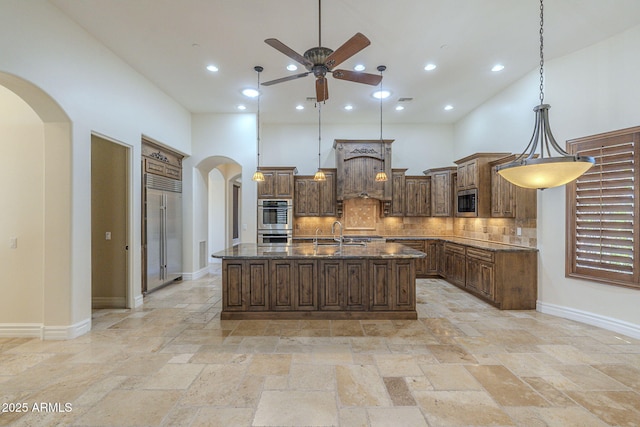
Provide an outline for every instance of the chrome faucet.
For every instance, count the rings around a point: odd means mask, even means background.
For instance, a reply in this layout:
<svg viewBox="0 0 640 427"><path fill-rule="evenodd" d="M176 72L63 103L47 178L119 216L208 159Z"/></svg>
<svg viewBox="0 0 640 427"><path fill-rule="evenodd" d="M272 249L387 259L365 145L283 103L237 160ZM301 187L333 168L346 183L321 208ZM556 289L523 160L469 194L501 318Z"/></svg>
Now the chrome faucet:
<svg viewBox="0 0 640 427"><path fill-rule="evenodd" d="M343 228L342 224L338 221L336 220L332 225L331 230L333 237L334 240L339 242L340 244L340 249L342 248L343 240ZM336 238L335 235L335 228L336 224L339 225L340 229L340 233L339 238Z"/></svg>
<svg viewBox="0 0 640 427"><path fill-rule="evenodd" d="M322 234L322 232L320 228L316 228L315 232L315 236L313 240L314 245L314 249L317 250L318 246L318 234Z"/></svg>

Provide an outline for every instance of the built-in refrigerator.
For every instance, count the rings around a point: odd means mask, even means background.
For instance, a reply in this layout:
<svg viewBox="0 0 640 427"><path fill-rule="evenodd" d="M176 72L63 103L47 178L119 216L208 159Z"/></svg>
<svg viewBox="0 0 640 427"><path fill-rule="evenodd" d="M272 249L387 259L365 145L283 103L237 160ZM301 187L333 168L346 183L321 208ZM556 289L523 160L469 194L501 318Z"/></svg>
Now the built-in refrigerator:
<svg viewBox="0 0 640 427"><path fill-rule="evenodd" d="M173 281L181 279L182 267L182 181L147 173L145 177L145 207L144 223L146 244L144 245L146 262L146 285L142 287L145 292L150 292Z"/></svg>

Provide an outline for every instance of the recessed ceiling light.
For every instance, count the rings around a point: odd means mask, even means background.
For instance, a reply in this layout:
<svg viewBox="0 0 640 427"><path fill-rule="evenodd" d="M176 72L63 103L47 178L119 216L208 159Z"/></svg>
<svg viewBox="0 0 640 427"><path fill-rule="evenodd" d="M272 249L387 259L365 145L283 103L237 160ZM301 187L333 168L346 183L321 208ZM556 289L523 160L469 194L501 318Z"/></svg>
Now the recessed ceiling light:
<svg viewBox="0 0 640 427"><path fill-rule="evenodd" d="M255 89L251 88L247 88L242 91L242 94L248 97L253 98L257 97L259 95L259 91Z"/></svg>
<svg viewBox="0 0 640 427"><path fill-rule="evenodd" d="M449 111L453 109L454 107L451 105L446 105L444 108L445 111Z"/></svg>
<svg viewBox="0 0 640 427"><path fill-rule="evenodd" d="M404 110L405 107L401 105L397 105L395 108L396 111L400 111Z"/></svg>
<svg viewBox="0 0 640 427"><path fill-rule="evenodd" d="M436 69L438 67L434 64L432 63L428 63L424 68L425 71L432 71Z"/></svg>
<svg viewBox="0 0 640 427"><path fill-rule="evenodd" d="M297 110L303 110L304 108L304 106L300 104L295 107Z"/></svg>
<svg viewBox="0 0 640 427"><path fill-rule="evenodd" d="M358 64L354 66L354 71L359 71L357 72L363 71L365 70L365 66L362 64Z"/></svg>
<svg viewBox="0 0 640 427"><path fill-rule="evenodd" d="M293 63L288 65L287 65L286 69L289 71L295 71L299 68L294 64Z"/></svg>
<svg viewBox="0 0 640 427"><path fill-rule="evenodd" d="M491 71L496 72L502 71L505 68L504 65L500 64L497 64L492 67Z"/></svg>
<svg viewBox="0 0 640 427"><path fill-rule="evenodd" d="M345 104L344 109L349 111L353 109L353 106L351 105L346 105Z"/></svg>
<svg viewBox="0 0 640 427"><path fill-rule="evenodd" d="M388 98L391 94L391 92L387 90L381 90L383 91L378 90L372 94L373 97L377 99L384 99Z"/></svg>
<svg viewBox="0 0 640 427"><path fill-rule="evenodd" d="M246 110L246 106L244 105L238 105L237 108L239 110Z"/></svg>
<svg viewBox="0 0 640 427"><path fill-rule="evenodd" d="M219 71L218 67L212 64L208 65L207 65L206 69L211 72L215 72Z"/></svg>

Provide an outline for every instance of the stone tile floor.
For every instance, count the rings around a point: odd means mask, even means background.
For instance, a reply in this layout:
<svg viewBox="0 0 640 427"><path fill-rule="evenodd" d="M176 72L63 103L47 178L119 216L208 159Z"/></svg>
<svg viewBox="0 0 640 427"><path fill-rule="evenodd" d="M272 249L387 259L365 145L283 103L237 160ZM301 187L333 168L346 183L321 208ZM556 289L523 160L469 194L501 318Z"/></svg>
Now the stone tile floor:
<svg viewBox="0 0 640 427"><path fill-rule="evenodd" d="M0 426L449 426L640 426L640 340L533 311L499 311L441 280L418 280L418 321L220 321L221 278L218 274L199 280L175 284L148 295L142 308L131 310L95 310L92 332L71 341L41 341L37 339L0 338L0 418Z"/></svg>

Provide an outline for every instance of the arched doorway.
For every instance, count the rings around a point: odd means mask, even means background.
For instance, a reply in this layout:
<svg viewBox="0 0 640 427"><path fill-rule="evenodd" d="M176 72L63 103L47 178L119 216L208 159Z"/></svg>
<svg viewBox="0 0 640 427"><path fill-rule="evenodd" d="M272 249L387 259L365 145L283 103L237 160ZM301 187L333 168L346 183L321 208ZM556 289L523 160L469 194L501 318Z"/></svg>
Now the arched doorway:
<svg viewBox="0 0 640 427"><path fill-rule="evenodd" d="M0 108L4 112L0 126L0 148L8 156L0 174L0 182L11 183L0 188L0 198L7 209L0 210L0 238L11 245L0 245L0 258L9 260L3 267L3 279L0 284L0 336L31 336L46 339L66 339L81 335L90 329L90 318L74 324L71 236L72 201L71 178L71 121L60 106L46 93L36 86L16 76L0 72Z"/></svg>

